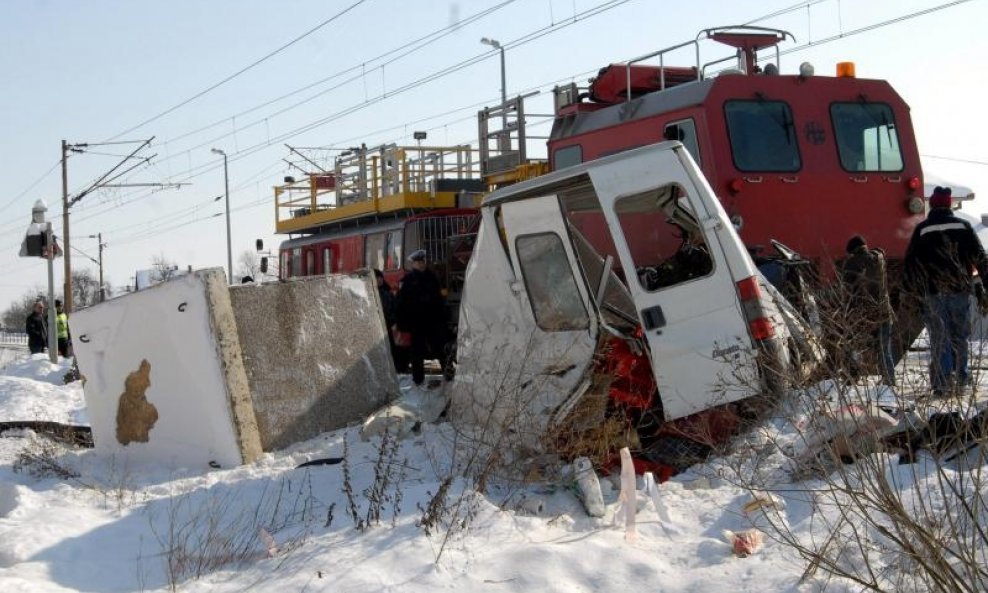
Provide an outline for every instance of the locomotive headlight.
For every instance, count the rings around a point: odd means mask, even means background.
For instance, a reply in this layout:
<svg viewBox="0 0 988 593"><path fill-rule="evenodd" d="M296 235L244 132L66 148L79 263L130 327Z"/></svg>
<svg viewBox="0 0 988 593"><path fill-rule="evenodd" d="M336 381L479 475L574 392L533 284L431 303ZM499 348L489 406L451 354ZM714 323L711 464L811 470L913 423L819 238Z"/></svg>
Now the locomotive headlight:
<svg viewBox="0 0 988 593"><path fill-rule="evenodd" d="M912 214L920 214L924 212L925 206L923 198L918 196L914 196L908 200L907 205L908 210Z"/></svg>
<svg viewBox="0 0 988 593"><path fill-rule="evenodd" d="M799 67L799 75L804 78L808 78L814 76L815 72L813 65L809 62L802 62Z"/></svg>

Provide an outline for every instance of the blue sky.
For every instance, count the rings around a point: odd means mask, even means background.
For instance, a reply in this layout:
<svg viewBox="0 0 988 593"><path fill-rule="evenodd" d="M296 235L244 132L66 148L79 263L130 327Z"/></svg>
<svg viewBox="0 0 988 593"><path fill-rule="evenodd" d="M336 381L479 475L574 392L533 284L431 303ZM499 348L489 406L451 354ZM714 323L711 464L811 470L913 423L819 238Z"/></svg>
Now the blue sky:
<svg viewBox="0 0 988 593"><path fill-rule="evenodd" d="M478 41L491 36L507 46L508 94L542 90L528 105L529 113L551 113L551 86L574 80L582 83L600 67L694 38L699 29L750 22L792 31L799 47L924 10L929 14L783 55L781 69L786 74L810 60L820 74L832 74L837 61L855 61L859 77L888 79L909 104L926 171L969 186L988 198L988 120L981 114L987 95L982 63L988 52L988 37L980 30L988 18L988 2L977 0L952 4L947 0L830 0L741 2L714 0L675 3L650 0L474 0L469 2L377 0L147 0L140 2L100 0L24 0L0 6L1 71L0 126L4 134L0 166L0 260L6 273L0 279L0 307L46 281L44 262L15 256L35 199L47 199L57 233L61 233L60 143L156 138L146 154L157 154L152 164L128 176L129 183L188 183L177 190L117 189L91 193L72 208L72 244L94 258L98 252L92 234L104 234L106 275L115 286L124 285L159 254L183 267L225 266L226 238L221 206L212 200L223 193L222 159L209 152L213 146L229 153L234 259L260 238L275 246L272 186L289 173L285 142L299 146L413 144L412 131L427 129L430 144L476 143L476 110L500 101L498 53ZM115 164L127 146L98 147L69 159L69 192L76 192ZM131 129L227 78L334 16L339 16L291 46L191 102L136 129ZM419 50L378 57L455 23L460 24ZM426 84L396 93L412 82L475 57L479 61ZM85 256L73 250L73 267L96 268ZM310 84L311 89L260 108L265 103ZM548 122L544 120L531 134L548 134ZM60 261L55 283L62 284Z"/></svg>

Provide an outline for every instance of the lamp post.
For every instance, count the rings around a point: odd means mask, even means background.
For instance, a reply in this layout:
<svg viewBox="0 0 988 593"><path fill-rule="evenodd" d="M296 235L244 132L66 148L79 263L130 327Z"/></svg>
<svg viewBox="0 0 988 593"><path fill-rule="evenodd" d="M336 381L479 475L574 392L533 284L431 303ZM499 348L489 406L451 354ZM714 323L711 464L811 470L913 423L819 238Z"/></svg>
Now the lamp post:
<svg viewBox="0 0 988 593"><path fill-rule="evenodd" d="M479 41L483 44L488 45L500 51L501 94L502 101L501 106L502 131L499 137L499 148L503 151L510 150L510 137L507 129L506 82L505 50L500 42L494 39L484 37Z"/></svg>
<svg viewBox="0 0 988 593"><path fill-rule="evenodd" d="M211 152L215 154L222 155L223 159L224 174L225 198L226 222L227 250L228 278L229 284L233 285L232 251L230 217L229 190L228 173L228 161L227 154L222 150L212 147Z"/></svg>

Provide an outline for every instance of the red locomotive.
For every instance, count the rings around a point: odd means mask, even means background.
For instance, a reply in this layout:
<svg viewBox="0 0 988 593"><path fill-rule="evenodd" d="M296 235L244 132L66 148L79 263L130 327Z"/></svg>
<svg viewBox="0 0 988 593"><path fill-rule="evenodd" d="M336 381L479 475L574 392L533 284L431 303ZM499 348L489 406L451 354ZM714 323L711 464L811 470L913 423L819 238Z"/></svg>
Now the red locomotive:
<svg viewBox="0 0 988 593"><path fill-rule="evenodd" d="M839 64L836 77L814 75L811 65L805 63L797 74L780 74L778 67L778 44L789 35L783 31L753 27L704 30L695 41L602 69L586 92L571 85L556 89L556 116L548 146L551 168L556 169L627 149L670 139L681 141L699 165L748 246L755 254L769 247L771 239L779 241L820 265L843 258L846 241L857 232L866 235L870 244L884 248L892 262L902 258L912 230L924 211L922 171L907 104L886 81L855 78L853 64ZM738 65L713 75L708 72L715 63L701 64L686 68L663 65L669 52L693 47L705 38L735 47ZM757 67L756 51L775 48L776 62ZM641 65L644 59L657 59L661 65ZM826 264L819 271L830 273Z"/></svg>

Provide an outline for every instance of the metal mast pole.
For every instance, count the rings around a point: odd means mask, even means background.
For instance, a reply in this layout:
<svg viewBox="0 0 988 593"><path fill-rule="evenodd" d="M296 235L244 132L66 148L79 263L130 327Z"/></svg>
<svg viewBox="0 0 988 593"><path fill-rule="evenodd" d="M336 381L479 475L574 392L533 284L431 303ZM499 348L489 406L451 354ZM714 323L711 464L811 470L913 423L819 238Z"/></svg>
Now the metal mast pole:
<svg viewBox="0 0 988 593"><path fill-rule="evenodd" d="M227 248L228 270L229 282L232 286L234 282L233 276L232 257L231 230L230 211L229 192L228 171L227 156L225 152L223 153L224 167L225 201L226 219Z"/></svg>
<svg viewBox="0 0 988 593"><path fill-rule="evenodd" d="M53 262L55 254L54 244L54 240L50 222L47 222L45 233L48 252L46 256L47 261L48 283L47 339L48 343L48 352L50 361L57 364L58 360L58 348L56 324L56 316L54 304L54 283Z"/></svg>
<svg viewBox="0 0 988 593"><path fill-rule="evenodd" d="M63 204L63 258L64 270L63 309L67 314L72 312L72 281L71 277L69 212L67 169L67 161L68 145L64 138L61 143L62 183L63 194L62 198Z"/></svg>
<svg viewBox="0 0 988 593"><path fill-rule="evenodd" d="M97 234L98 242L99 277L99 302L105 302L105 293L103 271L103 253L104 245L102 241L102 235L101 232Z"/></svg>

